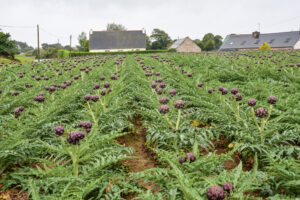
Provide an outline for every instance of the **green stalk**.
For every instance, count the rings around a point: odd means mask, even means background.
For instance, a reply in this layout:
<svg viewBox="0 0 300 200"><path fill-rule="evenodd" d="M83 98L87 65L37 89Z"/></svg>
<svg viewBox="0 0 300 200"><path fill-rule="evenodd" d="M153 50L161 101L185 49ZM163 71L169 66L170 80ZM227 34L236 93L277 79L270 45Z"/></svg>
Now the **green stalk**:
<svg viewBox="0 0 300 200"><path fill-rule="evenodd" d="M167 116L167 114L165 114L164 117L166 121L173 130L174 128L172 124Z"/></svg>
<svg viewBox="0 0 300 200"><path fill-rule="evenodd" d="M260 130L260 126L259 126L255 116L254 108L252 107L251 106L252 116L254 121L256 126L257 126L257 129Z"/></svg>
<svg viewBox="0 0 300 200"><path fill-rule="evenodd" d="M236 121L239 121L239 102L234 99L235 103L235 111Z"/></svg>
<svg viewBox="0 0 300 200"><path fill-rule="evenodd" d="M92 110L90 106L89 102L87 102L89 110L90 110L90 113L92 117L95 124L97 124L96 119Z"/></svg>
<svg viewBox="0 0 300 200"><path fill-rule="evenodd" d="M178 114L176 126L176 130L178 130L180 122L181 114L181 109L178 109Z"/></svg>

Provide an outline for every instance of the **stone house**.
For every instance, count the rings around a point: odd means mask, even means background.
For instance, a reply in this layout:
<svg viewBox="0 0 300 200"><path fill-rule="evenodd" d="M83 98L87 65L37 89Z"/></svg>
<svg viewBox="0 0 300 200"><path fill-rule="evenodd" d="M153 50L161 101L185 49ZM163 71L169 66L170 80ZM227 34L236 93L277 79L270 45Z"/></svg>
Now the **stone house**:
<svg viewBox="0 0 300 200"><path fill-rule="evenodd" d="M201 48L194 42L188 37L184 37L186 38L179 39L172 44L169 49L176 49L176 52L183 53L197 53L201 52Z"/></svg>
<svg viewBox="0 0 300 200"><path fill-rule="evenodd" d="M146 38L145 33L141 30L137 30L115 31L95 31L91 30L89 34L89 51L92 52L101 52L122 51L131 51L146 50Z"/></svg>
<svg viewBox="0 0 300 200"><path fill-rule="evenodd" d="M222 45L219 50L220 51L237 51L254 50L258 50L261 45L265 42L269 44L272 50L295 50L300 49L300 32L298 31L283 32L275 33L259 34L261 33L256 31L251 34L233 34L226 36Z"/></svg>

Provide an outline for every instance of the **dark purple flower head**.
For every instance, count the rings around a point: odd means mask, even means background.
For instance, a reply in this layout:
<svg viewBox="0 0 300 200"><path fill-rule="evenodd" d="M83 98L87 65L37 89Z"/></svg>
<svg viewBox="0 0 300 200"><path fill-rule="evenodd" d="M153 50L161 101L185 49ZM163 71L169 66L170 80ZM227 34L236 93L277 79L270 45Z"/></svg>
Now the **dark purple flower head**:
<svg viewBox="0 0 300 200"><path fill-rule="evenodd" d="M199 84L198 82L198 85L196 86L201 87L204 85L201 81Z"/></svg>
<svg viewBox="0 0 300 200"><path fill-rule="evenodd" d="M160 75L160 72L157 72L155 73L157 77L158 76Z"/></svg>
<svg viewBox="0 0 300 200"><path fill-rule="evenodd" d="M19 92L18 91L14 91L12 95L14 96L18 96L19 94Z"/></svg>
<svg viewBox="0 0 300 200"><path fill-rule="evenodd" d="M190 163L194 162L196 159L195 155L192 153L186 153L186 156L185 156L189 161L190 159Z"/></svg>
<svg viewBox="0 0 300 200"><path fill-rule="evenodd" d="M236 95L235 93L236 101L241 101L243 99L241 94L240 93L237 93Z"/></svg>
<svg viewBox="0 0 300 200"><path fill-rule="evenodd" d="M213 186L209 187L206 194L208 199L209 200L223 200L225 197L224 191L222 187L218 186Z"/></svg>
<svg viewBox="0 0 300 200"><path fill-rule="evenodd" d="M106 87L105 89L104 87L100 92L101 97L102 96L106 96L105 95L107 91Z"/></svg>
<svg viewBox="0 0 300 200"><path fill-rule="evenodd" d="M167 85L163 82L161 82L159 86L161 88L165 88L166 86Z"/></svg>
<svg viewBox="0 0 300 200"><path fill-rule="evenodd" d="M104 76L100 76L100 80L102 81L106 79L105 78Z"/></svg>
<svg viewBox="0 0 300 200"><path fill-rule="evenodd" d="M80 140L84 138L85 136L83 132L79 131L80 132L74 131L73 131L69 133L67 139L67 141L71 144L75 145L79 145L80 144Z"/></svg>
<svg viewBox="0 0 300 200"><path fill-rule="evenodd" d="M116 80L117 79L115 75L111 75L110 79L112 80Z"/></svg>
<svg viewBox="0 0 300 200"><path fill-rule="evenodd" d="M156 93L160 95L165 91L161 88L159 87L158 87L156 88L155 89Z"/></svg>
<svg viewBox="0 0 300 200"><path fill-rule="evenodd" d="M20 106L19 109L21 111L25 110L24 109L24 106Z"/></svg>
<svg viewBox="0 0 300 200"><path fill-rule="evenodd" d="M104 86L105 88L109 88L110 87L110 83L106 82L105 81Z"/></svg>
<svg viewBox="0 0 300 200"><path fill-rule="evenodd" d="M231 194L229 193L234 191L234 187L232 183L225 183L223 187L224 189L225 192L226 190L227 194Z"/></svg>
<svg viewBox="0 0 300 200"><path fill-rule="evenodd" d="M217 89L221 92L222 92L224 88L221 86Z"/></svg>
<svg viewBox="0 0 300 200"><path fill-rule="evenodd" d="M157 87L157 85L155 81L153 81L152 83L151 81L151 86L153 89Z"/></svg>
<svg viewBox="0 0 300 200"><path fill-rule="evenodd" d="M208 93L211 94L213 92L212 89L208 89Z"/></svg>
<svg viewBox="0 0 300 200"><path fill-rule="evenodd" d="M267 109L263 108L264 107L259 107L259 108L255 110L255 116L260 117L258 118L262 118L268 116L268 112Z"/></svg>
<svg viewBox="0 0 300 200"><path fill-rule="evenodd" d="M169 99L165 96L161 97L159 100L160 104L167 104L169 101Z"/></svg>
<svg viewBox="0 0 300 200"><path fill-rule="evenodd" d="M192 73L188 73L187 75L188 77L192 77Z"/></svg>
<svg viewBox="0 0 300 200"><path fill-rule="evenodd" d="M152 75L152 73L150 72L148 72L146 73L145 74L146 77L151 77Z"/></svg>
<svg viewBox="0 0 300 200"><path fill-rule="evenodd" d="M86 128L86 132L88 133L92 130L90 128Z"/></svg>
<svg viewBox="0 0 300 200"><path fill-rule="evenodd" d="M184 101L182 100L178 100L174 102L174 107L180 109L184 107L185 105Z"/></svg>
<svg viewBox="0 0 300 200"><path fill-rule="evenodd" d="M232 94L234 95L238 93L238 88L232 88L231 91Z"/></svg>
<svg viewBox="0 0 300 200"><path fill-rule="evenodd" d="M35 79L38 81L42 80L41 79L40 75L39 77L38 75Z"/></svg>
<svg viewBox="0 0 300 200"><path fill-rule="evenodd" d="M78 127L83 127L84 126L84 122L79 122L78 125Z"/></svg>
<svg viewBox="0 0 300 200"><path fill-rule="evenodd" d="M278 99L274 96L270 96L267 101L268 101L269 104L276 104L277 100Z"/></svg>
<svg viewBox="0 0 300 200"><path fill-rule="evenodd" d="M171 97L172 97L176 94L176 90L175 89L171 89L170 92L169 92Z"/></svg>
<svg viewBox="0 0 300 200"><path fill-rule="evenodd" d="M2 94L2 90L0 88L0 94Z"/></svg>
<svg viewBox="0 0 300 200"><path fill-rule="evenodd" d="M185 162L186 162L186 157L181 158L179 160L180 165L181 164Z"/></svg>
<svg viewBox="0 0 300 200"><path fill-rule="evenodd" d="M87 121L83 122L83 127L86 128L91 128L92 127L92 123L90 121Z"/></svg>
<svg viewBox="0 0 300 200"><path fill-rule="evenodd" d="M252 107L254 107L256 104L256 100L252 98L248 100L248 105Z"/></svg>
<svg viewBox="0 0 300 200"><path fill-rule="evenodd" d="M34 99L35 101L40 102L44 102L45 101L45 97L42 95L37 95L39 96L35 96Z"/></svg>
<svg viewBox="0 0 300 200"><path fill-rule="evenodd" d="M160 83L163 82L163 78L159 78L155 81Z"/></svg>
<svg viewBox="0 0 300 200"><path fill-rule="evenodd" d="M21 107L17 107L14 111L15 118L18 118L23 110L24 110L24 106L19 106Z"/></svg>
<svg viewBox="0 0 300 200"><path fill-rule="evenodd" d="M64 133L64 127L62 126L57 126L55 129L55 134L59 136L62 136Z"/></svg>
<svg viewBox="0 0 300 200"><path fill-rule="evenodd" d="M50 92L54 92L56 89L56 87L54 86L50 86L49 91Z"/></svg>
<svg viewBox="0 0 300 200"><path fill-rule="evenodd" d="M159 111L160 113L165 114L169 112L169 106L165 105L161 105L163 106L160 106Z"/></svg>
<svg viewBox="0 0 300 200"><path fill-rule="evenodd" d="M95 90L100 88L100 84L98 83L96 83L93 88Z"/></svg>
<svg viewBox="0 0 300 200"><path fill-rule="evenodd" d="M86 94L84 97L85 100L87 101L91 100L91 95L90 94Z"/></svg>
<svg viewBox="0 0 300 200"><path fill-rule="evenodd" d="M222 93L222 95L226 95L228 92L229 91L225 88L223 88Z"/></svg>
<svg viewBox="0 0 300 200"><path fill-rule="evenodd" d="M95 102L97 102L99 100L99 96L95 94L91 96L91 100Z"/></svg>

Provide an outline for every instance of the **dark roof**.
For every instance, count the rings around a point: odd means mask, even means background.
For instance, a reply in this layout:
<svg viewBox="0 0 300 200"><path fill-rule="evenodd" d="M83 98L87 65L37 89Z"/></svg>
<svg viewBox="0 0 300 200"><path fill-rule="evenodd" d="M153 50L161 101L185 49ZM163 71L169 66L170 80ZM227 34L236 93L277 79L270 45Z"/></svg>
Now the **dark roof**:
<svg viewBox="0 0 300 200"><path fill-rule="evenodd" d="M225 38L220 50L227 50L240 49L255 48L259 48L263 42L265 42L269 44L271 48L277 48L292 47L298 42L300 38L300 34L299 31L292 31L290 32L271 33L265 34L261 34L260 33L259 38L254 38L253 39L252 34L245 34L235 35L233 34L229 35Z"/></svg>
<svg viewBox="0 0 300 200"><path fill-rule="evenodd" d="M179 39L174 42L170 47L170 49L176 49L184 42L187 37L185 38Z"/></svg>
<svg viewBox="0 0 300 200"><path fill-rule="evenodd" d="M145 35L142 30L134 30L130 31L93 31L89 36L89 47L91 50L102 49L129 49L142 48L146 48L146 39Z"/></svg>

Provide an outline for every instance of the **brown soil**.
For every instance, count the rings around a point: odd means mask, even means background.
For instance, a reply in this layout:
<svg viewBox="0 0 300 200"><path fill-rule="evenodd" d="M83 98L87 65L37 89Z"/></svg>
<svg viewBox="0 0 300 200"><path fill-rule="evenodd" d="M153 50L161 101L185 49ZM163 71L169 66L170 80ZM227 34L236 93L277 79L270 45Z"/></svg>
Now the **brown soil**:
<svg viewBox="0 0 300 200"><path fill-rule="evenodd" d="M153 151L145 146L146 140L146 128L143 127L141 118L134 116L133 119L129 119L132 123L134 126L134 130L131 134L125 135L116 139L119 144L124 145L127 147L131 147L135 150L135 154L133 155L137 158L127 159L122 162L124 166L128 167L129 171L132 172L140 172L157 166L160 164L155 160L156 155ZM155 183L148 182L146 183L143 181L138 179L134 181L146 189L153 190L151 191L156 192L160 189L156 188L155 190ZM123 197L126 199L131 199L137 196L134 194L130 194Z"/></svg>
<svg viewBox="0 0 300 200"><path fill-rule="evenodd" d="M20 193L20 190L16 189L7 189L3 191L0 191L0 195L0 200L25 200L29 199L27 198L28 194L27 191L22 191L24 192ZM0 190L1 190L2 185L0 185Z"/></svg>

